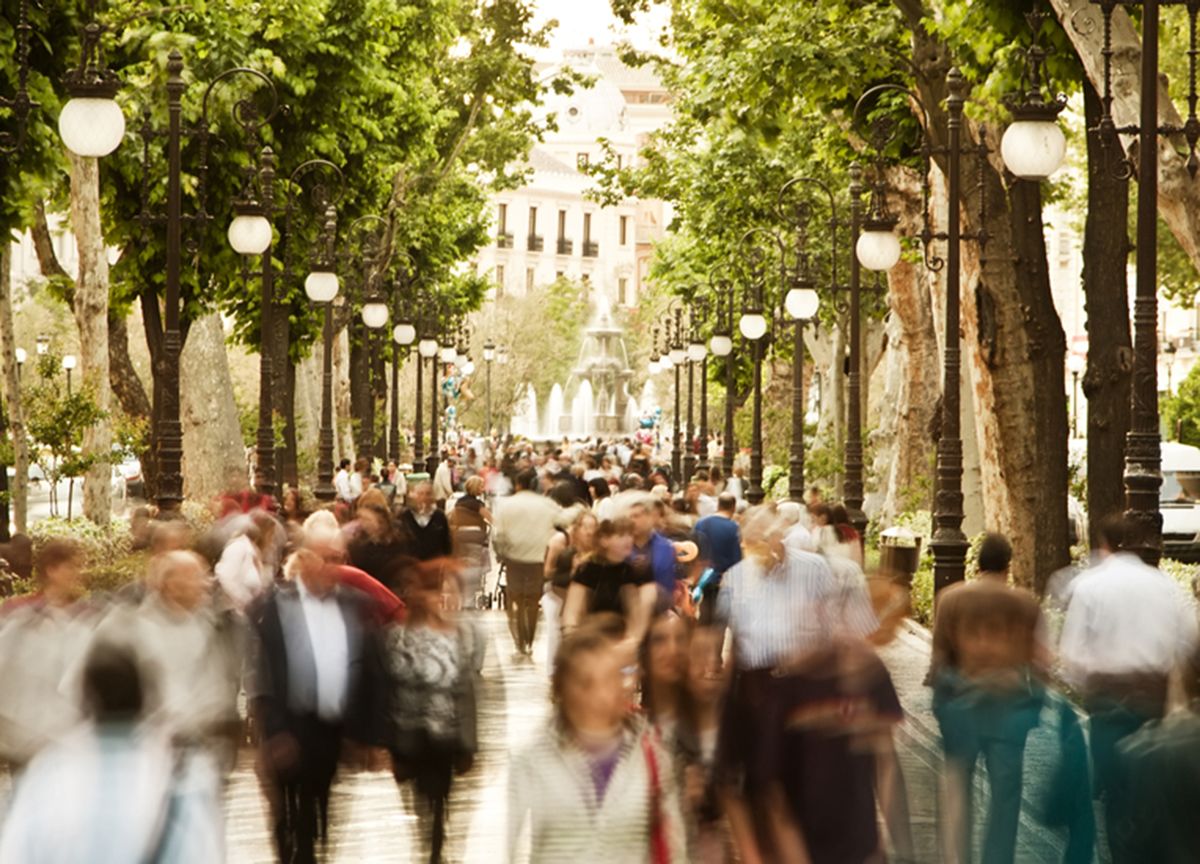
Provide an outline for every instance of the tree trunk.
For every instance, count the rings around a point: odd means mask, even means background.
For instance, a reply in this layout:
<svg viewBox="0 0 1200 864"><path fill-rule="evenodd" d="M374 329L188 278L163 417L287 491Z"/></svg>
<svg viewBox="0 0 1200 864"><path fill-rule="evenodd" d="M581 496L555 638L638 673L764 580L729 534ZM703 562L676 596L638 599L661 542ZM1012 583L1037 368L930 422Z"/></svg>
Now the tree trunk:
<svg viewBox="0 0 1200 864"><path fill-rule="evenodd" d="M83 431L83 453L95 460L84 477L83 514L97 525L108 525L112 513L111 473L112 425L107 413L110 405L108 326L109 273L100 215L99 160L69 154L71 181L70 207L72 227L78 251L78 271L72 304L80 339L80 386L105 414L100 421Z"/></svg>
<svg viewBox="0 0 1200 864"><path fill-rule="evenodd" d="M180 356L180 418L183 431L183 477L185 498L205 502L219 493L247 488L248 479L244 447L225 345L225 336L219 314L211 313L194 321Z"/></svg>
<svg viewBox="0 0 1200 864"><path fill-rule="evenodd" d="M129 353L128 334L126 319L110 307L108 318L109 382L124 415L147 423L146 447L138 453L147 500L153 500L150 477L157 479L157 464L151 403L144 386L134 367Z"/></svg>
<svg viewBox="0 0 1200 864"><path fill-rule="evenodd" d="M8 429L12 444L15 476L8 491L12 522L16 532L21 534L28 532L27 511L29 460L29 451L19 384L20 371L16 361L16 344L14 331L11 276L11 244L3 242L0 246L0 360L1 382Z"/></svg>
<svg viewBox="0 0 1200 864"><path fill-rule="evenodd" d="M1018 182L1008 195L994 153L984 163L977 183L973 155L964 156L962 199L949 205L962 207L964 235L988 235L986 250L972 240L963 241L962 332L946 338L964 338L965 368L973 372L975 416L985 493L997 479L1004 491L993 503L1003 508L986 514L989 526L1016 539L1013 572L1020 583L1037 586L1066 561L1066 394L1062 382L1065 338L1051 299L1042 233L1039 190ZM947 48L925 29L924 9L917 3L897 2L908 15L913 38L917 88L928 113L938 168L946 172L947 116L943 107L950 61ZM968 119L963 128L963 147L969 155L982 131ZM981 194L987 197L986 215L982 219Z"/></svg>
<svg viewBox="0 0 1200 864"><path fill-rule="evenodd" d="M1116 178L1105 164L1098 133L1088 133L1088 195L1083 252L1083 278L1088 338L1087 370L1081 385L1087 400L1087 508L1091 532L1107 516L1124 511L1123 481L1125 437L1130 425L1132 353L1127 285L1129 181ZM1100 95L1088 80L1084 82L1085 119L1088 129L1097 128L1102 110ZM1112 153L1117 144L1115 134L1108 144Z"/></svg>
<svg viewBox="0 0 1200 864"><path fill-rule="evenodd" d="M1185 153L1187 149L1182 136L1158 138L1158 211L1194 265L1200 270L1200 185L1194 181L1187 170ZM1138 125L1140 119L1141 43L1138 33L1125 9L1118 5L1112 17L1112 114L1116 126ZM1052 4L1084 67L1087 77L1099 92L1103 91L1103 22L1100 8L1088 0L1052 0ZM1170 98L1164 77L1160 75L1158 85L1159 124L1177 127L1183 126L1182 118ZM1109 161L1122 155L1120 149L1114 147L1109 150Z"/></svg>

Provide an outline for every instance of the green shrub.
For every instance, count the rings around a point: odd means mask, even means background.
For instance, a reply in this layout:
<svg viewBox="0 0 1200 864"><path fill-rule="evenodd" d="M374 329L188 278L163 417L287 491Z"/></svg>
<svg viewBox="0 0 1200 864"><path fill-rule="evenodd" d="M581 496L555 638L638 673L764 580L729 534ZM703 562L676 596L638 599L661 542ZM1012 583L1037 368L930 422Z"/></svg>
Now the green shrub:
<svg viewBox="0 0 1200 864"><path fill-rule="evenodd" d="M58 539L69 540L78 544L83 552L85 570L89 587L96 591L113 591L138 578L144 573L146 558L144 554L133 552L128 522L114 519L108 526L100 526L85 519L69 520L52 516L31 525L30 536L33 543L35 556L48 541Z"/></svg>
<svg viewBox="0 0 1200 864"><path fill-rule="evenodd" d="M933 622L934 583L932 563L932 556L922 554L921 563L913 579L910 594L911 617L918 623L926 627L931 627Z"/></svg>

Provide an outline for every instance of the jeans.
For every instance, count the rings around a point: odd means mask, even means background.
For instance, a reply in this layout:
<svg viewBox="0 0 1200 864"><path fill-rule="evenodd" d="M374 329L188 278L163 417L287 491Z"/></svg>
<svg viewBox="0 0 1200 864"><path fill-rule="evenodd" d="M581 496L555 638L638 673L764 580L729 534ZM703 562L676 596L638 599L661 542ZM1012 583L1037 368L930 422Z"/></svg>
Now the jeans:
<svg viewBox="0 0 1200 864"><path fill-rule="evenodd" d="M1022 795L1022 779L1026 738L1037 723L1043 700L1040 690L1030 688L1011 692L989 692L950 672L945 672L934 685L933 711L941 729L948 781L957 782L963 811L956 833L959 862L968 862L971 858L972 788L976 762L982 756L988 772L990 799L984 836L982 864L1013 864Z"/></svg>

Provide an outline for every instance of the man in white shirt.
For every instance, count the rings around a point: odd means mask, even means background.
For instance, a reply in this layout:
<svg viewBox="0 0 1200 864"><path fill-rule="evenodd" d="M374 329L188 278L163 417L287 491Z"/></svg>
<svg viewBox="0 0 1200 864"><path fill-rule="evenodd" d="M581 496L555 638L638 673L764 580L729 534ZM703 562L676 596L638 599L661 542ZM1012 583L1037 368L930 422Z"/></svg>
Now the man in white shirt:
<svg viewBox="0 0 1200 864"><path fill-rule="evenodd" d="M555 519L562 510L554 501L536 492L537 476L533 468L526 468L515 477L516 494L498 502L493 531L495 552L505 566L507 578L507 608L510 629L519 654L530 655L536 632L538 609L544 581L544 561L547 547L555 532Z"/></svg>
<svg viewBox="0 0 1200 864"><path fill-rule="evenodd" d="M374 636L369 626L368 601L362 594L339 584L337 568L326 567L324 560L314 549L302 548L290 557L284 569L290 579L253 606L250 616L257 652L254 675L247 683L247 694L260 729L266 778L271 787L277 849L281 861L314 861L315 847L326 838L329 795L344 737L368 743L375 738L370 722L377 718L369 703L374 683L367 674L372 665L366 662Z"/></svg>
<svg viewBox="0 0 1200 864"><path fill-rule="evenodd" d="M351 487L351 474L350 470L351 462L348 458L344 458L340 460L337 472L335 474L334 483L337 500L347 503L353 502L354 498Z"/></svg>
<svg viewBox="0 0 1200 864"><path fill-rule="evenodd" d="M1081 692L1090 717L1090 741L1096 786L1105 799L1107 830L1113 862L1133 861L1122 841L1129 836L1130 805L1124 767L1117 754L1121 740L1164 714L1169 674L1192 652L1197 640L1197 614L1182 589L1170 577L1125 550L1132 528L1121 515L1104 520L1098 528L1101 561L1072 582L1059 646L1064 678Z"/></svg>

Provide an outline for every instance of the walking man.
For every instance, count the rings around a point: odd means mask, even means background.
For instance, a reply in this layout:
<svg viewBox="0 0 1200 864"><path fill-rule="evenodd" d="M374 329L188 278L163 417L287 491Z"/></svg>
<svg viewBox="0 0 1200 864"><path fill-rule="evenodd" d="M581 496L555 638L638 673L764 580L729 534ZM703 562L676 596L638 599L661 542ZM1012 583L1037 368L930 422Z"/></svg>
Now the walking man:
<svg viewBox="0 0 1200 864"><path fill-rule="evenodd" d="M499 502L495 518L494 543L497 556L505 566L507 575L507 610L510 629L517 651L526 656L531 653L537 626L538 605L542 594L546 548L555 532L555 519L562 509L551 500L537 493L537 475L533 468L526 468L515 476L515 494Z"/></svg>

